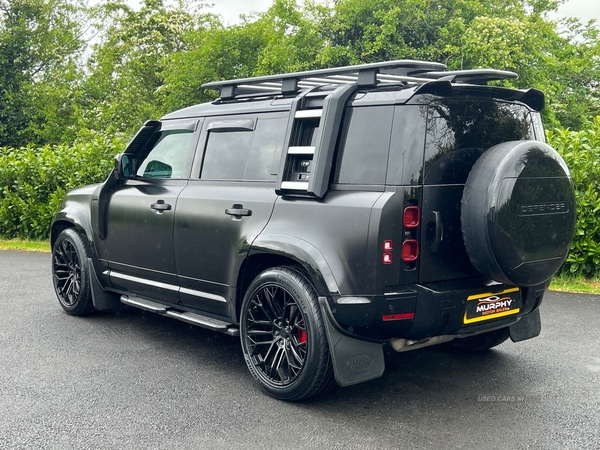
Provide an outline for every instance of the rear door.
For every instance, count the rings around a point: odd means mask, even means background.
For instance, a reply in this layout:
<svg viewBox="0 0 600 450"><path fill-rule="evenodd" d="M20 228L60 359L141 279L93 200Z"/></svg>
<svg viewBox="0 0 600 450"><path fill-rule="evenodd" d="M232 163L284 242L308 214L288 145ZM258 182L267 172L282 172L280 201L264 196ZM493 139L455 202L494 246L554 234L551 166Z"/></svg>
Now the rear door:
<svg viewBox="0 0 600 450"><path fill-rule="evenodd" d="M201 134L199 148L202 158L197 157L190 182L179 197L175 222L175 252L179 278L181 302L188 307L225 316L232 316L234 312L228 301L236 284L238 271L253 241L266 225L272 213L276 198L275 185L288 117L288 113L267 113L206 118Z"/></svg>
<svg viewBox="0 0 600 450"><path fill-rule="evenodd" d="M427 282L476 276L478 272L471 264L464 245L460 221L462 195L469 172L477 160L487 149L502 142L526 139L535 139L533 121L529 110L525 105L484 99L468 99L453 98L436 101L428 106L422 206L422 223L419 282Z"/></svg>

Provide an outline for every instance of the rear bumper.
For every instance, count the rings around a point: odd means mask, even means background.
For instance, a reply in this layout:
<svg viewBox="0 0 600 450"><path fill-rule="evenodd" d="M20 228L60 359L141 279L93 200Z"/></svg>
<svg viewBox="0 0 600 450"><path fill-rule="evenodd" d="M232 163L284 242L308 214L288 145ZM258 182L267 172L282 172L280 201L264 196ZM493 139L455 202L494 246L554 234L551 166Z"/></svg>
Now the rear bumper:
<svg viewBox="0 0 600 450"><path fill-rule="evenodd" d="M518 294L521 301L520 311L515 314L468 324L464 323L467 298L471 296L504 291L513 287L502 284L489 285L480 280L469 279L405 286L401 289L391 289L383 295L364 298L364 302L347 303L344 297L337 298L330 304L333 317L340 327L356 336L361 336L369 339L386 340L394 338L421 339L433 336L448 335L462 335L475 334L511 325L517 322L519 318L538 308L541 303L547 284L526 288L520 288Z"/></svg>

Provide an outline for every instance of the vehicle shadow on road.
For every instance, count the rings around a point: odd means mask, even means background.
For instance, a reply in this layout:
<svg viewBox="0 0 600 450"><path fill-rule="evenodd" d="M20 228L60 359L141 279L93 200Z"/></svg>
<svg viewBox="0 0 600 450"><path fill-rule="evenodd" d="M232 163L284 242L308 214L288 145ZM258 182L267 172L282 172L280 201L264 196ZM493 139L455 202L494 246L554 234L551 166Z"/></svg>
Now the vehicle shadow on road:
<svg viewBox="0 0 600 450"><path fill-rule="evenodd" d="M449 407L457 402L477 402L479 397L493 392L512 393L506 386L522 386L521 380L527 379L530 366L526 358L504 350L513 343L508 342L494 349L477 353L452 353L436 347L398 354L386 346L386 369L382 377L360 384L343 388L337 386L318 397L295 404L299 408L313 411L333 409L338 409L340 404L347 404L357 408L389 410L402 406L403 411L412 404L415 408L432 407ZM239 339L193 326L151 313L131 308L125 308L119 311L101 313L89 318L94 327L107 328L107 333L122 335L121 339L132 339L131 345L148 346L158 353L175 353L201 371L208 369L215 373L217 378L222 377L235 381L242 389L258 391L257 386L248 372L240 348ZM271 400L266 394L265 399Z"/></svg>

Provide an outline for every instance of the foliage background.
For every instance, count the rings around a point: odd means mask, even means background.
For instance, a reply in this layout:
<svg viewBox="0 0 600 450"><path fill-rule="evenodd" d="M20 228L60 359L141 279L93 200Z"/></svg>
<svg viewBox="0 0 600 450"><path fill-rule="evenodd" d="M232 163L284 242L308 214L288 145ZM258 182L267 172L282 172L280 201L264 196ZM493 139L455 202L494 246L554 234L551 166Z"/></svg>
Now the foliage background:
<svg viewBox="0 0 600 450"><path fill-rule="evenodd" d="M599 275L600 257L598 171L600 136L600 29L595 22L583 23L575 19L549 20L562 0L331 0L326 2L275 0L267 11L243 17L240 24L225 26L206 4L193 0L145 0L135 10L125 0L105 0L90 6L83 0L0 0L0 237L47 238L50 219L66 191L79 185L103 181L110 169L113 157L146 119L157 118L173 110L213 99L216 93L200 87L208 81L396 59L423 59L446 63L451 70L490 67L518 72L521 78L501 83L516 88L535 87L546 92L547 106L543 113L550 143L562 153L572 171L578 199L578 226L565 271L588 276Z"/></svg>
<svg viewBox="0 0 600 450"><path fill-rule="evenodd" d="M596 116L594 120L584 124L583 129L578 131L561 128L547 131L548 142L559 151L570 169L574 184L577 206L577 223L571 251L563 268L563 272L597 278L600 274L600 222L599 218L600 204L600 116Z"/></svg>
<svg viewBox="0 0 600 450"><path fill-rule="evenodd" d="M47 239L49 235L49 228L52 215L59 210L65 193L76 187L103 181L113 166L113 157L124 148L124 142L119 139L112 139L101 136L90 136L87 140L70 145L47 145L39 147L31 145L19 148L0 147L0 223L1 237L10 238Z"/></svg>

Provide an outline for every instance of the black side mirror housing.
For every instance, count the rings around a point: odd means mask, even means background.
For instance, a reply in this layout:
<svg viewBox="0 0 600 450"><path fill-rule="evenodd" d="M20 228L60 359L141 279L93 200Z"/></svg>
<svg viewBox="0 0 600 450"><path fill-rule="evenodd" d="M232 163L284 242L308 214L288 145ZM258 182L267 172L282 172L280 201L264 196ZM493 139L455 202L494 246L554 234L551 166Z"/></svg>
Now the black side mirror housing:
<svg viewBox="0 0 600 450"><path fill-rule="evenodd" d="M132 161L127 154L122 153L115 156L114 171L114 175L117 180L133 178L135 174L132 169Z"/></svg>

